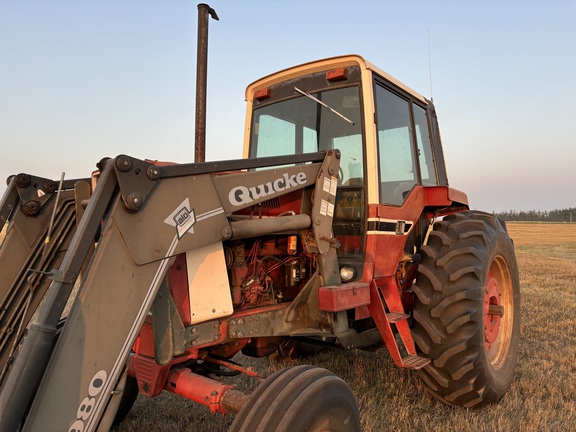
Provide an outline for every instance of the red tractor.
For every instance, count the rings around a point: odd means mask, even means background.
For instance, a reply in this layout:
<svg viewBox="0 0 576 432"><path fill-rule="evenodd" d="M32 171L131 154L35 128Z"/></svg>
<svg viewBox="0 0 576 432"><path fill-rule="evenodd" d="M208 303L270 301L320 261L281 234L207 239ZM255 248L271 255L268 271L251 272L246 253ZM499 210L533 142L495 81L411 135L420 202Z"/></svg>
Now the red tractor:
<svg viewBox="0 0 576 432"><path fill-rule="evenodd" d="M433 396L450 405L477 407L499 401L511 385L518 354L520 307L519 280L514 248L504 223L490 214L469 210L466 194L449 187L434 104L355 54L307 63L265 77L248 86L244 155L242 160L188 164L162 164L123 155L102 161L93 180L56 182L25 174L12 177L0 208L0 219L8 227L0 251L0 299L2 380L0 394L0 431L102 431L126 414L138 392L152 398L166 389L207 406L214 412L236 412L233 431L360 431L360 419L354 395L342 380L323 368L302 366L285 369L265 379L250 396L213 377L233 371L255 374L232 360L238 352L258 358L276 353L287 355L317 344L347 350L386 346L397 367L415 368Z"/></svg>

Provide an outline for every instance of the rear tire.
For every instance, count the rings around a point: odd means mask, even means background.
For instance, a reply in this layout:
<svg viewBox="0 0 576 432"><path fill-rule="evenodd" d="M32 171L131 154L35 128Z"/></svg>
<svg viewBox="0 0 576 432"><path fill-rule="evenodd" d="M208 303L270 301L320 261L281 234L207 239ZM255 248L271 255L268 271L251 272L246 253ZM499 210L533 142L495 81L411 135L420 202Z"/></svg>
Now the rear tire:
<svg viewBox="0 0 576 432"><path fill-rule="evenodd" d="M427 244L421 248L422 259L413 289L416 296L414 311L414 338L419 350L431 359L431 363L418 372L432 394L444 403L468 407L478 407L499 401L508 390L512 382L517 361L520 326L520 288L517 264L512 240L508 236L504 222L487 213L469 211L452 215L435 224Z"/></svg>
<svg viewBox="0 0 576 432"><path fill-rule="evenodd" d="M297 366L282 370L271 376L259 386L236 417L229 432L265 432L269 431L284 432L357 432L361 431L358 408L354 395L348 385L341 379L325 369L309 366Z"/></svg>

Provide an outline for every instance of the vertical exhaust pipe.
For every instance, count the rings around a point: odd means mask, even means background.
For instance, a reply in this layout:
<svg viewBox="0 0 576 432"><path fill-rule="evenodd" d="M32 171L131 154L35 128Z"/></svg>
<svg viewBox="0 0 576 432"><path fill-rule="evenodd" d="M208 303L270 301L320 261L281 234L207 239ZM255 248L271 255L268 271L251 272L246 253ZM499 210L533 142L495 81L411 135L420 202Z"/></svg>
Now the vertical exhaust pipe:
<svg viewBox="0 0 576 432"><path fill-rule="evenodd" d="M206 104L207 82L208 31L209 14L214 20L219 20L215 10L206 4L202 3L198 5L198 27L197 50L197 64L196 87L196 110L195 133L195 162L205 162L206 121Z"/></svg>

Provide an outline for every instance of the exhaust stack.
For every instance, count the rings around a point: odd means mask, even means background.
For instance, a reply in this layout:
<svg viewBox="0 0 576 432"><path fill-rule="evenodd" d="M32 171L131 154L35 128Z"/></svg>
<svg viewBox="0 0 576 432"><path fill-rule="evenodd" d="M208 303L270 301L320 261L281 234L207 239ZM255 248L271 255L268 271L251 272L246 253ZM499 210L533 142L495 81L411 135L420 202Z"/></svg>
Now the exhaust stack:
<svg viewBox="0 0 576 432"><path fill-rule="evenodd" d="M196 110L195 133L195 162L205 162L206 116L207 71L208 39L208 27L209 15L216 20L220 20L215 11L208 5L202 3L198 5L198 27L197 50L197 64L196 87Z"/></svg>

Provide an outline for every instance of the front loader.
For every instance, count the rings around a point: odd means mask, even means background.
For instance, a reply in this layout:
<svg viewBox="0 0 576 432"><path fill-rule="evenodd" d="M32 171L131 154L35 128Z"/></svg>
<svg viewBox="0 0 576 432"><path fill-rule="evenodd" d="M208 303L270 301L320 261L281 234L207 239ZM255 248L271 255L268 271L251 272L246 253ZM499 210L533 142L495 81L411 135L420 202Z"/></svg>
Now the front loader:
<svg viewBox="0 0 576 432"><path fill-rule="evenodd" d="M396 366L415 369L434 397L453 406L480 407L500 400L511 385L517 358L520 309L518 271L513 246L503 222L490 214L469 210L466 195L448 185L435 109L430 101L355 54L312 62L272 74L250 85L246 90L247 111L243 160L170 165L124 155L102 160L92 179L57 183L24 174L11 178L0 211L7 232L0 249L3 379L0 390L0 431L105 431L125 416L138 393L152 398L166 390L208 406L212 412L236 413L231 431L360 431L360 416L353 393L343 381L325 369L308 366L289 367L265 379L250 396L217 378L234 372L258 375L232 360L238 352L254 357L295 354L315 344L341 350L387 347Z"/></svg>

